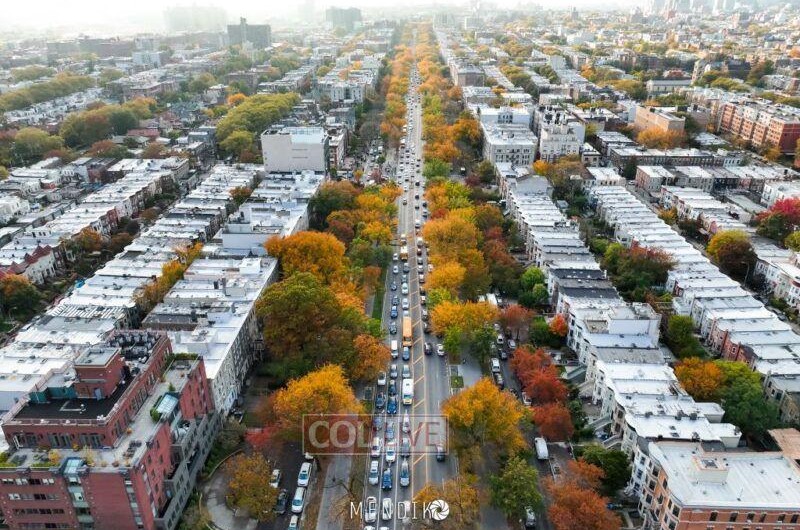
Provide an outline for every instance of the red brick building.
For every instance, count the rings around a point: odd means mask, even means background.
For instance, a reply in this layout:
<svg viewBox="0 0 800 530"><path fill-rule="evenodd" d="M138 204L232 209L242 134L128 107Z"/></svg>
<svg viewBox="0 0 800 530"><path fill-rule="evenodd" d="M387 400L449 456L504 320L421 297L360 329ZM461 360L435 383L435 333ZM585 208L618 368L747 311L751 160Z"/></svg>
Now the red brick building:
<svg viewBox="0 0 800 530"><path fill-rule="evenodd" d="M169 339L161 332L128 330L117 332L103 345L87 349L74 361L74 375L55 377L13 410L2 429L12 449L7 461L0 469L0 507L9 528L23 530L51 528L135 530L175 529L220 424L219 415L213 411L213 401L202 360L172 356Z"/></svg>
<svg viewBox="0 0 800 530"><path fill-rule="evenodd" d="M749 142L756 148L771 146L778 146L783 153L794 153L800 134L800 114L797 110L778 105L770 105L752 101L745 102L729 101L722 104L719 126L720 131L730 134L742 140Z"/></svg>

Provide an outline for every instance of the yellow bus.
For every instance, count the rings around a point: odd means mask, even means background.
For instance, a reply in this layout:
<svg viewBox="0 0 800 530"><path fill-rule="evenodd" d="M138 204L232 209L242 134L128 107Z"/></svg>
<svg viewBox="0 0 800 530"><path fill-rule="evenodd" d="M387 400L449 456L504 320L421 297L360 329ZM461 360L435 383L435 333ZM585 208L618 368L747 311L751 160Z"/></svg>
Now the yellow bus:
<svg viewBox="0 0 800 530"><path fill-rule="evenodd" d="M403 341L402 345L405 346L411 347L413 343L413 333L412 322L410 317L403 317Z"/></svg>

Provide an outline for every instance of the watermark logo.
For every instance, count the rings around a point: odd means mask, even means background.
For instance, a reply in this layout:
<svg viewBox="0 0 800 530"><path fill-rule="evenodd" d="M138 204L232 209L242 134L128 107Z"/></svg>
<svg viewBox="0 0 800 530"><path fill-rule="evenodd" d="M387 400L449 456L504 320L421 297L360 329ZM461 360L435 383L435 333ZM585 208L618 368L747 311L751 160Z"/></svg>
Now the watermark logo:
<svg viewBox="0 0 800 530"><path fill-rule="evenodd" d="M302 450L316 456L333 455L365 455L380 456L388 444L392 445L398 457L409 457L418 455L447 453L448 443L448 430L447 419L441 415L416 415L407 413L396 415L376 415L336 414L304 415L302 422Z"/></svg>
<svg viewBox="0 0 800 530"><path fill-rule="evenodd" d="M448 516L450 511L449 504L445 501L441 499L438 499L431 502L429 508L431 520L432 519L436 521L441 521L445 520Z"/></svg>
<svg viewBox="0 0 800 530"><path fill-rule="evenodd" d="M394 503L389 499L384 499L380 506L380 518L384 521L389 521L394 517L399 521L425 520L444 521L449 515L450 510L449 505L445 500L437 499L430 502L400 501ZM378 500L374 497L368 497L365 502L350 502L350 519L358 518L367 523L375 523L378 517Z"/></svg>

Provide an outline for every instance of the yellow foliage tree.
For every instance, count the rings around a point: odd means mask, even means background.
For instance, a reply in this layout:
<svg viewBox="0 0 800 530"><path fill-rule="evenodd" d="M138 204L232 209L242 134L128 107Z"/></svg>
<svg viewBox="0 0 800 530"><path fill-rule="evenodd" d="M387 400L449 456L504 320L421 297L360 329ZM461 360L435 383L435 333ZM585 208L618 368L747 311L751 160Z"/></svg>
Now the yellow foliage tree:
<svg viewBox="0 0 800 530"><path fill-rule="evenodd" d="M269 254L279 259L283 272L287 276L300 272L309 272L326 284L330 284L342 275L347 266L344 244L331 234L319 232L303 231L284 238L272 238L265 243L265 247Z"/></svg>
<svg viewBox="0 0 800 530"><path fill-rule="evenodd" d="M300 378L291 380L285 388L278 391L274 394L273 414L276 419L278 432L289 440L297 440L301 439L304 416L321 417L332 414L356 414L361 412L361 406L347 380L341 367L333 365L326 365Z"/></svg>

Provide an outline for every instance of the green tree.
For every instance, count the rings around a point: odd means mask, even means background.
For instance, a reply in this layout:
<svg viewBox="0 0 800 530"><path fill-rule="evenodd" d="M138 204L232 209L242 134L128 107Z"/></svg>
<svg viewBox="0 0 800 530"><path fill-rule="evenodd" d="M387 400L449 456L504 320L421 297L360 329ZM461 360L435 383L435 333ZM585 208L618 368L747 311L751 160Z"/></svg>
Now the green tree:
<svg viewBox="0 0 800 530"><path fill-rule="evenodd" d="M630 479L631 469L627 455L622 451L611 449L607 449L600 445L596 444L591 444L585 448L581 456L581 460L594 465L603 470L603 477L601 480L602 490L605 496L614 496L618 490L624 487Z"/></svg>
<svg viewBox="0 0 800 530"><path fill-rule="evenodd" d="M57 150L62 148L64 144L63 139L59 136L53 136L40 129L32 127L27 127L18 131L15 136L13 150L15 155L25 164L41 159L43 155L49 151Z"/></svg>
<svg viewBox="0 0 800 530"><path fill-rule="evenodd" d="M741 230L726 230L715 234L711 239L707 247L707 252L719 266L721 271L739 279L745 279L754 266L757 258L747 233Z"/></svg>
<svg viewBox="0 0 800 530"><path fill-rule="evenodd" d="M533 289L534 286L538 284L546 284L546 279L544 274L539 268L531 266L525 270L520 279L522 288L529 290Z"/></svg>
<svg viewBox="0 0 800 530"><path fill-rule="evenodd" d="M227 153L235 155L238 157L241 156L242 152L251 150L253 146L253 135L249 131L243 130L236 130L229 135L219 144L221 149Z"/></svg>
<svg viewBox="0 0 800 530"><path fill-rule="evenodd" d="M537 512L541 511L543 505L542 496L538 487L538 471L519 456L514 456L507 461L500 474L490 477L491 504L501 510L507 518L512 519L525 517L526 509L530 508Z"/></svg>
<svg viewBox="0 0 800 530"><path fill-rule="evenodd" d="M26 316L32 314L38 306L41 296L37 288L30 283L27 278L20 275L11 274L3 277L0 281L0 307L7 313L17 316Z"/></svg>
<svg viewBox="0 0 800 530"><path fill-rule="evenodd" d="M788 248L794 251L800 251L800 230L793 232L787 236L784 240L784 245Z"/></svg>
<svg viewBox="0 0 800 530"><path fill-rule="evenodd" d="M746 364L734 361L716 361L723 373L723 385L721 393L721 403L725 411L724 420L738 426L746 436L762 439L768 430L780 425L777 405L765 397L762 386L760 374L749 369Z"/></svg>
<svg viewBox="0 0 800 530"><path fill-rule="evenodd" d="M109 111L108 116L109 123L114 134L120 135L124 135L130 130L136 128L138 125L138 118L130 108L118 107Z"/></svg>
<svg viewBox="0 0 800 530"><path fill-rule="evenodd" d="M695 357L696 356L702 357L705 353L697 338L694 334L694 325L690 316L680 315L671 315L669 318L665 340L675 355L679 358Z"/></svg>
<svg viewBox="0 0 800 530"><path fill-rule="evenodd" d="M445 178L449 176L451 171L451 164L436 158L431 158L430 160L426 161L423 167L423 176L427 179L431 179L439 177Z"/></svg>

